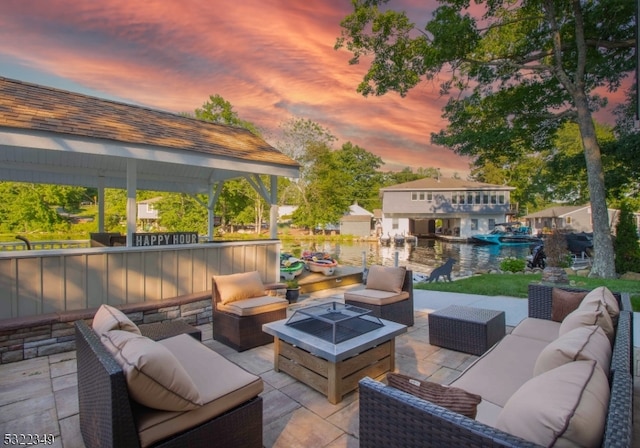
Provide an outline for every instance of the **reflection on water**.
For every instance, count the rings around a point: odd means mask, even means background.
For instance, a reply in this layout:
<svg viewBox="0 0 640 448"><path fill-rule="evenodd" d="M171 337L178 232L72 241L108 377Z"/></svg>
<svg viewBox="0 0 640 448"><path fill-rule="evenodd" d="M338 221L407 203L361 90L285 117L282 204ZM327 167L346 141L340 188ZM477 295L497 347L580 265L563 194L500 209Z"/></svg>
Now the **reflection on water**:
<svg viewBox="0 0 640 448"><path fill-rule="evenodd" d="M294 243L283 243L283 250L290 252L297 256L304 250L308 250L326 252L337 258L341 265L362 266L364 258L367 265L378 264L393 266L397 255L399 265L406 266L419 273L428 273L435 267L440 265L449 258L454 258L457 262L452 270L460 275L467 275L478 270L497 269L502 259L510 256L523 259L528 255L530 250L528 245L501 246L495 245L480 245L468 243L454 243L433 239L419 239L417 245L407 245L396 247L382 246L376 242L340 243L333 243L329 242L319 243L300 242Z"/></svg>

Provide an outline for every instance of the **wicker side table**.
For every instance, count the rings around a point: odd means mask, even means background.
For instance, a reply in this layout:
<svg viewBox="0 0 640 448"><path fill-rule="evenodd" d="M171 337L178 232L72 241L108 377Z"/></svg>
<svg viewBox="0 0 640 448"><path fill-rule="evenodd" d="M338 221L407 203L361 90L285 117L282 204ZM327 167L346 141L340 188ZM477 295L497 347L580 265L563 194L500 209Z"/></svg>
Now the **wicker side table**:
<svg viewBox="0 0 640 448"><path fill-rule="evenodd" d="M142 335L156 341L183 334L187 334L199 341L202 339L201 332L198 328L192 326L181 320L173 320L175 321L162 322L140 325L139 327Z"/></svg>
<svg viewBox="0 0 640 448"><path fill-rule="evenodd" d="M429 327L429 338L430 344L480 356L505 336L505 313L501 311L490 310L463 306L452 305L441 310L436 311L428 315Z"/></svg>

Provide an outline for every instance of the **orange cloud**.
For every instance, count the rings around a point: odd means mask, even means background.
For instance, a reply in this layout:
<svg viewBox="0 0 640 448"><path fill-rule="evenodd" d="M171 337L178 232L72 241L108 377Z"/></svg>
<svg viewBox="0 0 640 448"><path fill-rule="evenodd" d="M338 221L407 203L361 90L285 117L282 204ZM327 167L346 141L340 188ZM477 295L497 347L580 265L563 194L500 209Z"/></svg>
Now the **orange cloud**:
<svg viewBox="0 0 640 448"><path fill-rule="evenodd" d="M13 72L24 72L23 80L58 86L62 78L90 93L176 112L192 112L217 93L232 103L241 118L251 121L272 135L277 134L278 124L292 117L308 118L327 128L339 138L338 145L349 141L381 157L386 164L383 169L400 169L404 167L440 167L445 174L467 174L469 161L430 143L430 135L446 126L440 115L446 100L439 98L437 85L423 82L403 98L393 93L380 97L364 98L355 91L367 67L348 65L349 53L332 49L336 39L340 34L339 22L350 10L349 2L341 0L312 0L289 2L278 0L245 0L233 2L210 2L198 0L131 2L127 0L104 0L97 2L63 0L3 2L0 18L0 58L14 63ZM402 5L421 27L431 16L435 1L402 0Z"/></svg>

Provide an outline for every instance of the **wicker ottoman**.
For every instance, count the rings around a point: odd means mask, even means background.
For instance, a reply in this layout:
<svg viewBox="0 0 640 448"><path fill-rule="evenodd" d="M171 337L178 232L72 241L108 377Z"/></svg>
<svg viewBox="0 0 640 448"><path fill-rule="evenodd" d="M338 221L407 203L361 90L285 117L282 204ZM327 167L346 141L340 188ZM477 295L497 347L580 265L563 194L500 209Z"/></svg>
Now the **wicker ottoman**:
<svg viewBox="0 0 640 448"><path fill-rule="evenodd" d="M453 305L440 310L436 311L428 315L429 327L429 336L430 344L475 355L481 355L505 336L505 313L500 311Z"/></svg>

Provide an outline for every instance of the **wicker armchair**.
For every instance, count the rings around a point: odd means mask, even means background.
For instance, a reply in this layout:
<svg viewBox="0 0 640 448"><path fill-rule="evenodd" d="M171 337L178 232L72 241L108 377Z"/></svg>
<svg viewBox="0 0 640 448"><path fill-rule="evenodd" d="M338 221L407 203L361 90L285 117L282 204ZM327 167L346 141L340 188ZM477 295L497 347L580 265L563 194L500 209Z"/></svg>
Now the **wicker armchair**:
<svg viewBox="0 0 640 448"><path fill-rule="evenodd" d="M361 296L368 291L364 290L345 293L345 303L351 305L371 310L373 316L410 326L414 326L414 308L413 285L413 274L411 270L406 270L404 281L402 287L402 291L408 294L408 298L391 303L380 305L369 303L361 300Z"/></svg>
<svg viewBox="0 0 640 448"><path fill-rule="evenodd" d="M240 315L224 309L220 292L214 276L212 280L212 308L213 338L238 351L243 351L273 342L273 336L262 331L263 324L286 318L288 300L274 297L264 303L263 310L265 311L247 315ZM264 294L271 290L280 289L285 286L281 284L269 284L264 286Z"/></svg>
<svg viewBox="0 0 640 448"><path fill-rule="evenodd" d="M80 429L85 445L89 448L100 447L139 448L141 445L134 417L138 412L144 412L145 408L130 399L123 370L104 346L97 335L83 320L75 322L77 359L78 394ZM200 447L211 446L213 439L219 446L262 447L262 398L258 396L231 410L187 431L179 433L153 446L158 447Z"/></svg>

